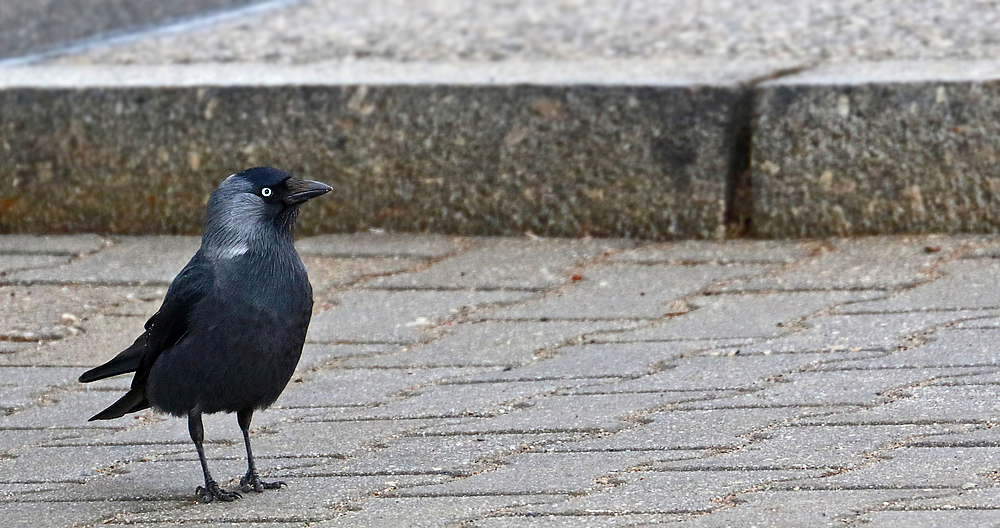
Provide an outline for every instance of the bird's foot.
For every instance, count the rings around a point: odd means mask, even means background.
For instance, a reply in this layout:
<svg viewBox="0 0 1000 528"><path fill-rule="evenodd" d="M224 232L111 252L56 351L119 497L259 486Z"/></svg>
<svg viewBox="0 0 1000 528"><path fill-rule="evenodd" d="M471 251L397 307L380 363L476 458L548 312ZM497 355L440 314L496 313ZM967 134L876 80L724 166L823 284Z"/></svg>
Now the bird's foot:
<svg viewBox="0 0 1000 528"><path fill-rule="evenodd" d="M256 471L248 471L246 475L241 478L240 485L241 490L245 492L255 491L259 493L264 491L266 489L278 489L283 486L288 486L284 481L270 482L265 482L261 480Z"/></svg>
<svg viewBox="0 0 1000 528"><path fill-rule="evenodd" d="M213 480L208 480L205 487L200 486L196 488L196 493L200 502L209 503L217 500L227 502L233 501L242 497L241 493L227 491L219 487L217 483Z"/></svg>

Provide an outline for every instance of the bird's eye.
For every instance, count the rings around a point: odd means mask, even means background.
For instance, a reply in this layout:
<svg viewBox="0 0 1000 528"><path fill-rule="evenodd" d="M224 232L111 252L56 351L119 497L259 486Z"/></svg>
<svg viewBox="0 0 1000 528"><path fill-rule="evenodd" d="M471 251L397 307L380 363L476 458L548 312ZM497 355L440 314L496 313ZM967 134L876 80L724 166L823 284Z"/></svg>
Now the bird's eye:
<svg viewBox="0 0 1000 528"><path fill-rule="evenodd" d="M261 190L261 195L264 197L270 197L272 194L272 189L266 187Z"/></svg>

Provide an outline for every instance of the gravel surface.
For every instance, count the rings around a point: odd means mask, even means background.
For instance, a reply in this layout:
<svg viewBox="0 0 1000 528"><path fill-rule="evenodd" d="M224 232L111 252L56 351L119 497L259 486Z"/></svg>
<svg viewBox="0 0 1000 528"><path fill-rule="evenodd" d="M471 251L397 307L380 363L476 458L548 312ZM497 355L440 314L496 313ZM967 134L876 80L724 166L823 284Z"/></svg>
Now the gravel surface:
<svg viewBox="0 0 1000 528"><path fill-rule="evenodd" d="M378 0L310 0L285 9L222 24L169 35L147 37L125 45L101 48L55 60L61 63L129 63L249 62L302 63L329 60L381 59L395 61L478 61L564 59L583 59L597 57L687 59L707 58L842 61L908 59L983 58L1000 56L1000 2L992 0L654 0L621 1L603 0L486 1Z"/></svg>

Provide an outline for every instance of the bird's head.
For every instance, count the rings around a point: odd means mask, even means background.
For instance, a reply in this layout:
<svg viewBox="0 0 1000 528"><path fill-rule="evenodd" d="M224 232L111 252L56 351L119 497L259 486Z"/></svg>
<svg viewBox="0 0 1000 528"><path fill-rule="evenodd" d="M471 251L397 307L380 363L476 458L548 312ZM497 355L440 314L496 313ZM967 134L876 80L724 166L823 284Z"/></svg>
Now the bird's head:
<svg viewBox="0 0 1000 528"><path fill-rule="evenodd" d="M219 239L218 243L238 246L249 241L266 239L273 235L290 236L299 206L309 200L329 192L331 187L321 182L297 179L282 171L268 167L254 167L232 175L223 181L210 197L205 218L205 238Z"/></svg>

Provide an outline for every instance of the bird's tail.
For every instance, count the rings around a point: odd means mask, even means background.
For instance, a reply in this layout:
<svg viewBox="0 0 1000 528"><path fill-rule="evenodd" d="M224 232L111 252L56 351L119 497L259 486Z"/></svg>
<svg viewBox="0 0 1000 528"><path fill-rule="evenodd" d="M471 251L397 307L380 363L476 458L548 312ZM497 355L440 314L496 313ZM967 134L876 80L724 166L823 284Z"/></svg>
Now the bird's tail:
<svg viewBox="0 0 1000 528"><path fill-rule="evenodd" d="M90 418L89 421L102 420L108 420L118 418L128 413L134 412L150 407L149 403L145 396L143 387L130 389L126 394L113 404L99 413Z"/></svg>
<svg viewBox="0 0 1000 528"><path fill-rule="evenodd" d="M79 377L79 382L86 383L117 375L136 371L138 367L145 348L147 334L144 333L130 346L126 349L104 364L89 370L84 373Z"/></svg>

